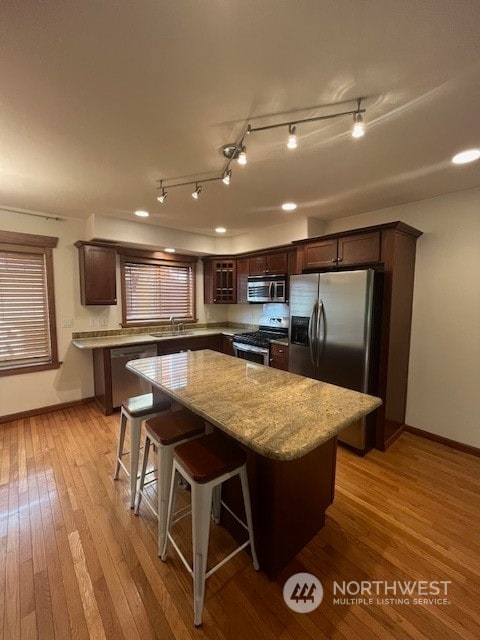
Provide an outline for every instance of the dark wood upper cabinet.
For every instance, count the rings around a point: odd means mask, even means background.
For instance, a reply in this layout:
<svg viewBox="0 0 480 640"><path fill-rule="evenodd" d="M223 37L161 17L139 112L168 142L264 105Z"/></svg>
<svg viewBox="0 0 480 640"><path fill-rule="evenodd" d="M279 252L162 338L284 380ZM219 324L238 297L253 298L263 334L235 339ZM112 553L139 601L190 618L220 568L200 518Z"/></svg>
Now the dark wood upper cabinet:
<svg viewBox="0 0 480 640"><path fill-rule="evenodd" d="M236 272L237 276L237 298L236 302L240 304L247 303L248 284L249 266L249 258L240 258L236 260L237 264Z"/></svg>
<svg viewBox="0 0 480 640"><path fill-rule="evenodd" d="M204 259L204 302L207 304L227 304L236 303L237 299L236 294L236 289L237 285L236 278L236 260L231 258L217 259L210 259Z"/></svg>
<svg viewBox="0 0 480 640"><path fill-rule="evenodd" d="M117 252L116 247L97 243L91 243L79 241L74 244L79 249L80 283L81 305L117 305L116 288L116 260Z"/></svg>
<svg viewBox="0 0 480 640"><path fill-rule="evenodd" d="M327 240L319 241L304 244L304 261L303 268L308 269L337 267L337 238Z"/></svg>
<svg viewBox="0 0 480 640"><path fill-rule="evenodd" d="M267 273L277 275L283 274L287 274L288 270L288 255L286 251L281 253L275 253L267 256Z"/></svg>
<svg viewBox="0 0 480 640"><path fill-rule="evenodd" d="M378 232L349 235L310 242L306 242L303 247L303 269L320 269L367 264L375 264L381 262L381 234Z"/></svg>
<svg viewBox="0 0 480 640"><path fill-rule="evenodd" d="M288 254L286 251L280 252L249 257L249 275L272 275L287 274L288 270Z"/></svg>
<svg viewBox="0 0 480 640"><path fill-rule="evenodd" d="M368 234L363 234L341 237L338 240L338 266L344 266L362 264L374 264L380 262L381 258L381 250L380 231Z"/></svg>
<svg viewBox="0 0 480 640"><path fill-rule="evenodd" d="M249 275L263 275L266 273L267 265L266 256L262 255L263 256L255 256L249 258Z"/></svg>

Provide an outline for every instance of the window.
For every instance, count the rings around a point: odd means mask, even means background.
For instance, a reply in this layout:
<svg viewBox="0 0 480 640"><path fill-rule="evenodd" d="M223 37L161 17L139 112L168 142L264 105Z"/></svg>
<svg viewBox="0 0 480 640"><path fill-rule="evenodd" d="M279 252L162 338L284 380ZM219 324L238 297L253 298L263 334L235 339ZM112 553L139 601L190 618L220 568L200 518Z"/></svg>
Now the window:
<svg viewBox="0 0 480 640"><path fill-rule="evenodd" d="M0 231L0 375L13 374L58 367L53 282L52 247L56 246L58 238Z"/></svg>
<svg viewBox="0 0 480 640"><path fill-rule="evenodd" d="M187 262L143 258L121 255L123 317L123 325L128 326L138 324L155 324L167 321L173 316L177 319L194 321L195 317L194 288L195 275L193 258Z"/></svg>

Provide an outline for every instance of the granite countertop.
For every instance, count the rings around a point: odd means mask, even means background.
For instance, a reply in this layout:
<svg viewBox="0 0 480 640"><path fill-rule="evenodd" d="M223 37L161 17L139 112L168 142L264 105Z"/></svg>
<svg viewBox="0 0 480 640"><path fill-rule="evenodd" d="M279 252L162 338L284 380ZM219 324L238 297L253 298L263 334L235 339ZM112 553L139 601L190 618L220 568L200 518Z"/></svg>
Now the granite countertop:
<svg viewBox="0 0 480 640"><path fill-rule="evenodd" d="M248 331L245 329L217 326L212 328L187 329L184 333L173 334L165 332L165 336L154 336L150 333L143 333L112 335L106 335L93 337L79 338L74 338L71 344L80 349L92 349L112 347L131 346L138 344L156 343L176 339L182 339L221 334L231 335ZM160 329L151 333L161 333Z"/></svg>
<svg viewBox="0 0 480 640"><path fill-rule="evenodd" d="M272 343L288 346L289 343L288 338L280 338L278 339L274 339L270 341Z"/></svg>
<svg viewBox="0 0 480 640"><path fill-rule="evenodd" d="M280 370L260 365L209 350L200 350L131 361L127 364L128 368L237 440L265 457L278 460L289 460L301 457L336 435L343 429L381 405L382 401L378 398Z"/></svg>

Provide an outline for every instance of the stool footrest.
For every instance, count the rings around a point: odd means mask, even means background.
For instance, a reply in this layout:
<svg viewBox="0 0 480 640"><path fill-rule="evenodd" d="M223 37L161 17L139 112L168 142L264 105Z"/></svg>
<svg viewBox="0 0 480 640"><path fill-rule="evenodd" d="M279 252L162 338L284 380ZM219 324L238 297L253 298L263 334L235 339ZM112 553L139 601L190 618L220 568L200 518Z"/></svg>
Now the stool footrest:
<svg viewBox="0 0 480 640"><path fill-rule="evenodd" d="M241 520L225 503L222 499L221 501L221 505L234 517L237 522L241 525L248 531L248 525Z"/></svg>

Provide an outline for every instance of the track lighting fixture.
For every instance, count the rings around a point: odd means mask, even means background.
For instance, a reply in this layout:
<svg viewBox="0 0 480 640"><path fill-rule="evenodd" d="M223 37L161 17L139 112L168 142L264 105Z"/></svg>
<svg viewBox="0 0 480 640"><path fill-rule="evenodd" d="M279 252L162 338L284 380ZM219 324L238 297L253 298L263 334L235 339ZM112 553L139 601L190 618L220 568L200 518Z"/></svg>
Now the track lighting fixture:
<svg viewBox="0 0 480 640"><path fill-rule="evenodd" d="M192 193L192 197L197 200L199 197L202 190L202 186L197 183L195 185L196 187L194 191Z"/></svg>
<svg viewBox="0 0 480 640"><path fill-rule="evenodd" d="M363 121L363 119L361 113L355 113L354 116L354 123L352 131L352 137L354 138L358 138L363 136L365 132L365 127Z"/></svg>
<svg viewBox="0 0 480 640"><path fill-rule="evenodd" d="M160 195L158 196L157 197L157 201L161 204L163 204L168 195L166 191L162 188L162 191Z"/></svg>
<svg viewBox="0 0 480 640"><path fill-rule="evenodd" d="M247 163L246 147L244 146L242 146L237 158L237 160L238 164L242 165L246 165Z"/></svg>
<svg viewBox="0 0 480 640"><path fill-rule="evenodd" d="M357 101L358 106L357 110L353 115L353 119L354 123L352 131L352 138L358 138L362 137L365 133L365 126L363 120L362 113L360 109L361 101L361 97Z"/></svg>
<svg viewBox="0 0 480 640"><path fill-rule="evenodd" d="M222 180L225 185L230 185L232 174L230 166L235 159L241 165L247 165L247 151L244 141L249 134L281 127L288 127L288 134L287 149L296 149L298 145L297 130L299 125L347 116L353 117L352 137L357 138L362 137L365 132L365 125L363 121L363 115L367 110L361 107L362 98L356 98L357 108L328 114L282 122L255 127L248 124L242 135L237 141L223 145L221 152L226 160L222 173L214 177L178 182L174 179L168 180L167 189L190 185L194 185L195 189L191 194L194 199L198 201L204 183ZM167 196L167 192L163 184L165 180L159 180L161 192L157 197L158 202L163 203Z"/></svg>
<svg viewBox="0 0 480 640"><path fill-rule="evenodd" d="M292 149L296 149L297 147L297 139L296 128L295 126L290 124L289 127L289 135L288 139L287 148Z"/></svg>

